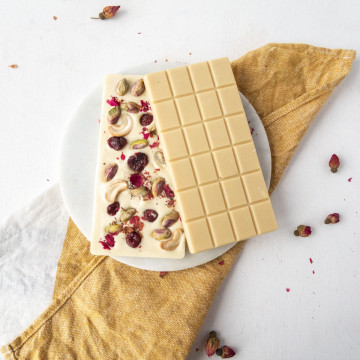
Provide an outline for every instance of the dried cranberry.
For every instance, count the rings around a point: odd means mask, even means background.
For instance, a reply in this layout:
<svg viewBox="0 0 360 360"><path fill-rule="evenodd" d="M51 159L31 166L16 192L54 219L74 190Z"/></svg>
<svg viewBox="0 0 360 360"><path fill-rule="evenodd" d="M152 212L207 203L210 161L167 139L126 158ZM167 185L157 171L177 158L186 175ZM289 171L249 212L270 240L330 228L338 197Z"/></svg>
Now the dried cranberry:
<svg viewBox="0 0 360 360"><path fill-rule="evenodd" d="M137 248L141 241L141 237L139 233L135 231L132 232L126 235L126 241L127 245L133 248Z"/></svg>
<svg viewBox="0 0 360 360"><path fill-rule="evenodd" d="M108 205L107 209L107 213L111 216L115 216L118 211L119 211L120 207L120 206L119 202L115 202L113 203L109 205Z"/></svg>
<svg viewBox="0 0 360 360"><path fill-rule="evenodd" d="M127 141L125 137L119 136L121 137L110 137L107 142L108 142L109 147L117 151L119 151L125 147L127 143Z"/></svg>
<svg viewBox="0 0 360 360"><path fill-rule="evenodd" d="M145 220L149 222L153 222L157 219L158 215L158 213L154 210L150 209L146 209L144 212L143 216Z"/></svg>
<svg viewBox="0 0 360 360"><path fill-rule="evenodd" d="M138 188L144 184L145 179L143 175L141 174L131 174L129 179L131 184L135 187L133 188Z"/></svg>
<svg viewBox="0 0 360 360"><path fill-rule="evenodd" d="M133 155L129 157L127 162L130 169L135 172L141 172L145 168L148 163L148 158L146 154L144 153L138 152Z"/></svg>
<svg viewBox="0 0 360 360"><path fill-rule="evenodd" d="M146 126L150 125L153 121L153 115L149 114L150 113L147 113L143 114L140 118L140 123L142 126Z"/></svg>

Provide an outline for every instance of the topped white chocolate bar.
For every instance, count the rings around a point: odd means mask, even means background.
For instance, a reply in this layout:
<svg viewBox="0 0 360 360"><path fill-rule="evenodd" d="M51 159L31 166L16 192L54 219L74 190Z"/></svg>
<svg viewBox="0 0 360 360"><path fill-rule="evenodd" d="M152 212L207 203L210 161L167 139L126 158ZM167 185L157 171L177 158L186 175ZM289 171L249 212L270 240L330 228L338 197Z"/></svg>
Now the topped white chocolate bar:
<svg viewBox="0 0 360 360"><path fill-rule="evenodd" d="M167 166L165 162L142 77L137 75L108 75L105 80L103 96L102 116L100 122L95 195L93 230L91 242L91 252L96 255L126 256L164 258L182 258L185 253L185 241L181 220Z"/></svg>

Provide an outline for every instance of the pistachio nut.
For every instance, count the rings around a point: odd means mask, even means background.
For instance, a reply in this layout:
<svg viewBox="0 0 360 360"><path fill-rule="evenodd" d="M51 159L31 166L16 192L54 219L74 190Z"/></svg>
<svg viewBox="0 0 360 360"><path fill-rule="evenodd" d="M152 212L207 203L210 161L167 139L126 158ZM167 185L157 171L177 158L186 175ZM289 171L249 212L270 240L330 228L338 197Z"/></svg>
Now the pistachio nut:
<svg viewBox="0 0 360 360"><path fill-rule="evenodd" d="M164 190L165 180L163 177L159 177L154 180L152 186L152 190L151 188L154 197L160 196Z"/></svg>
<svg viewBox="0 0 360 360"><path fill-rule="evenodd" d="M136 81L132 88L131 93L134 96L139 96L145 91L145 87L144 80L142 79L140 79Z"/></svg>
<svg viewBox="0 0 360 360"><path fill-rule="evenodd" d="M129 86L128 82L126 78L122 78L118 83L116 87L116 92L117 90L118 95L123 96L127 91L129 87Z"/></svg>
<svg viewBox="0 0 360 360"><path fill-rule="evenodd" d="M105 173L105 181L108 182L114 178L118 170L118 165L114 163L115 164L111 164L106 168Z"/></svg>
<svg viewBox="0 0 360 360"><path fill-rule="evenodd" d="M162 240L170 238L172 234L171 230L164 228L162 229L156 229L152 231L152 237L157 240Z"/></svg>
<svg viewBox="0 0 360 360"><path fill-rule="evenodd" d="M121 231L122 231L122 225L120 224L113 224L111 225L110 225L106 227L105 226L105 231L106 233L110 233L112 234L117 233Z"/></svg>
<svg viewBox="0 0 360 360"><path fill-rule="evenodd" d="M131 116L128 114L123 114L120 116L120 120L119 124L109 126L109 131L112 136L116 136L118 137L127 135L132 130L133 126L133 122Z"/></svg>
<svg viewBox="0 0 360 360"><path fill-rule="evenodd" d="M174 231L170 239L165 241L162 241L160 244L161 249L169 251L173 251L174 250L179 246L182 235L184 231L180 228L175 230Z"/></svg>
<svg viewBox="0 0 360 360"><path fill-rule="evenodd" d="M131 219L130 218L134 216L136 212L136 209L132 208L130 208L126 210L123 210L122 215L121 213L120 219L122 222L126 222Z"/></svg>
<svg viewBox="0 0 360 360"><path fill-rule="evenodd" d="M139 196L143 197L147 195L149 193L149 189L143 186L140 187L135 189L131 189L130 191L131 195L135 196Z"/></svg>
<svg viewBox="0 0 360 360"><path fill-rule="evenodd" d="M140 140L136 140L131 143L130 148L133 149L142 149L148 146L149 144L148 140L144 139L138 139Z"/></svg>
<svg viewBox="0 0 360 360"><path fill-rule="evenodd" d="M154 154L154 158L156 163L157 163L158 166L163 167L164 167L166 163L165 164L165 160L164 155L162 151L156 151Z"/></svg>
<svg viewBox="0 0 360 360"><path fill-rule="evenodd" d="M105 199L110 203L114 203L121 192L126 190L127 188L128 190L128 184L126 181L122 180L117 180L110 183L109 184L107 190L105 194Z"/></svg>
<svg viewBox="0 0 360 360"><path fill-rule="evenodd" d="M172 210L172 211L163 217L162 224L163 227L170 227L174 224L179 220L180 216L179 212L175 211L177 210Z"/></svg>
<svg viewBox="0 0 360 360"><path fill-rule="evenodd" d="M126 108L127 112L133 113L136 114L140 111L141 105L138 104L134 102L127 102L126 104Z"/></svg>
<svg viewBox="0 0 360 360"><path fill-rule="evenodd" d="M109 124L113 125L117 123L119 119L121 114L121 110L120 107L116 106L109 110L107 115L107 119L109 123Z"/></svg>

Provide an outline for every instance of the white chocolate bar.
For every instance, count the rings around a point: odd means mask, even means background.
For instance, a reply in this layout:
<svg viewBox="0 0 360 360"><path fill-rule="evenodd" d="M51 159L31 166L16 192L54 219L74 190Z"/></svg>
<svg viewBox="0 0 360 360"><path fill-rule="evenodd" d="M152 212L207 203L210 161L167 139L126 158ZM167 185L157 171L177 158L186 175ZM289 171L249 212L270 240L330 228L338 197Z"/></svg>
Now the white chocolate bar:
<svg viewBox="0 0 360 360"><path fill-rule="evenodd" d="M245 239L277 229L277 224L242 104L228 58L221 58L212 61L199 63L145 75L145 82L152 106L166 160L171 170L171 175L179 205L188 246L191 254Z"/></svg>
<svg viewBox="0 0 360 360"><path fill-rule="evenodd" d="M155 178L163 177L169 187L173 189L168 166L161 167L155 160L154 154L159 151L162 144L155 146L159 141L156 134L148 138L149 145L142 149L131 149L130 144L134 141L143 139L154 126L154 122L145 127L140 124L139 120L145 112L131 113L125 110L125 103L132 102L140 104L140 100L144 101L148 100L146 91L139 96L131 96L131 89L134 83L143 77L136 75L107 75L104 85L102 114L99 126L99 136L95 196L93 230L91 242L91 252L96 255L126 256L164 258L183 258L185 253L185 239L182 233L178 246L173 250L165 250L160 247L169 239L157 240L152 237L153 230L164 228L161 224L163 217L174 209L179 211L175 199L166 196L165 192L149 200L145 200L139 196L132 196L129 188L115 196L121 207L114 217L107 213L107 208L111 202L108 197L115 194L109 194L109 187L120 181L125 181L131 188L130 175L134 173L129 167L127 162L130 156L138 152L145 153L148 158L148 164L141 173L147 178L145 184L150 189ZM132 130L124 136L128 144L119 152L109 147L107 141L112 136L109 131L108 111L113 108L106 101L116 96L119 100L123 100L121 114L126 116L132 126ZM121 208L125 209L132 208L136 209L136 213L143 225L143 229L138 231L142 236L140 244L134 248L130 247L126 242L126 234L122 232L112 236L114 240L114 245L110 239L110 247L106 239L108 232L104 229L112 223L121 224L125 227L133 227L130 221L123 223L120 218L123 211ZM124 77L128 80L129 88L125 95L119 96L116 91L117 84ZM108 182L104 180L105 171L110 164L118 164L118 169L115 176ZM143 219L143 212L147 209L155 210L158 214L158 218L153 222L149 222ZM175 224L168 228L173 232L177 229L183 229L180 218ZM123 125L122 119L119 120L116 126ZM151 109L147 112L151 114Z"/></svg>

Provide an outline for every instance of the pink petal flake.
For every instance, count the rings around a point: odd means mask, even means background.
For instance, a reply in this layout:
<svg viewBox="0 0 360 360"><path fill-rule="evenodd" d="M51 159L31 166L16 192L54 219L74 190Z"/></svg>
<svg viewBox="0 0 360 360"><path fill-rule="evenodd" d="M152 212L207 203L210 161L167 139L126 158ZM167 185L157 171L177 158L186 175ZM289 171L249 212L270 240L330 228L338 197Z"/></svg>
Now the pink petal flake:
<svg viewBox="0 0 360 360"><path fill-rule="evenodd" d="M171 188L167 185L165 184L163 188L164 188L164 191L166 195L166 197L170 197L170 198L174 197L174 193Z"/></svg>
<svg viewBox="0 0 360 360"><path fill-rule="evenodd" d="M113 235L112 234L108 234L105 236L106 242L110 247L114 247L115 243L115 240Z"/></svg>
<svg viewBox="0 0 360 360"><path fill-rule="evenodd" d="M122 161L124 161L126 157L123 152L122 152L120 157Z"/></svg>
<svg viewBox="0 0 360 360"><path fill-rule="evenodd" d="M123 100L120 101L117 97L111 97L111 99L108 99L106 102L111 106L120 106L120 105Z"/></svg>
<svg viewBox="0 0 360 360"><path fill-rule="evenodd" d="M290 292L290 288L286 288L286 292Z"/></svg>
<svg viewBox="0 0 360 360"><path fill-rule="evenodd" d="M154 148L159 146L160 143L157 141L155 142L154 143L149 145L150 148Z"/></svg>
<svg viewBox="0 0 360 360"><path fill-rule="evenodd" d="M352 181L352 177L351 177L346 181L351 182Z"/></svg>
<svg viewBox="0 0 360 360"><path fill-rule="evenodd" d="M150 103L147 101L140 100L141 105L140 110L142 112L149 112L147 111L151 110Z"/></svg>
<svg viewBox="0 0 360 360"><path fill-rule="evenodd" d="M143 131L138 134L142 134L144 139L146 140L148 139L150 135L149 130L145 127L143 127Z"/></svg>
<svg viewBox="0 0 360 360"><path fill-rule="evenodd" d="M312 264L313 262L312 258L309 258L310 263Z"/></svg>
<svg viewBox="0 0 360 360"><path fill-rule="evenodd" d="M110 250L110 246L105 242L101 241L98 242L103 246L103 249Z"/></svg>
<svg viewBox="0 0 360 360"><path fill-rule="evenodd" d="M143 34L140 32L136 33L139 34Z"/></svg>

